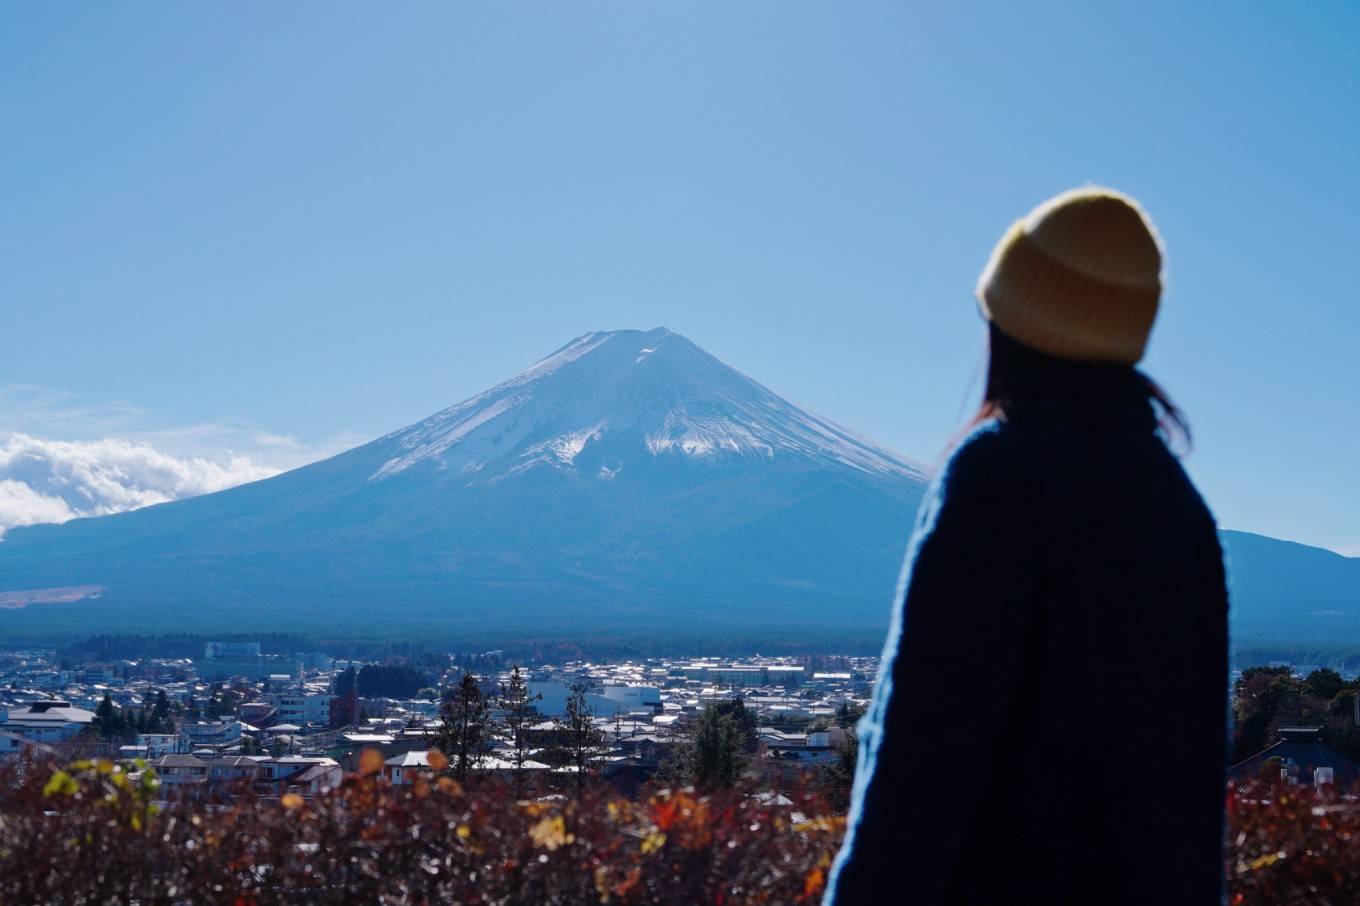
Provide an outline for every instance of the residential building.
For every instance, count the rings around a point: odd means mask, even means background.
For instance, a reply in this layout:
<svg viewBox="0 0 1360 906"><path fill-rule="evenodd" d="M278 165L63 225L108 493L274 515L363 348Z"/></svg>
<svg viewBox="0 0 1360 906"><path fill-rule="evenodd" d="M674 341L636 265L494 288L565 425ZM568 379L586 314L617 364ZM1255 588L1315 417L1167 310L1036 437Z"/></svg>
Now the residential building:
<svg viewBox="0 0 1360 906"><path fill-rule="evenodd" d="M326 724L329 719L330 702L336 697L330 694L306 693L271 693L264 696L264 701L276 711L275 720L282 723L304 726L312 724Z"/></svg>

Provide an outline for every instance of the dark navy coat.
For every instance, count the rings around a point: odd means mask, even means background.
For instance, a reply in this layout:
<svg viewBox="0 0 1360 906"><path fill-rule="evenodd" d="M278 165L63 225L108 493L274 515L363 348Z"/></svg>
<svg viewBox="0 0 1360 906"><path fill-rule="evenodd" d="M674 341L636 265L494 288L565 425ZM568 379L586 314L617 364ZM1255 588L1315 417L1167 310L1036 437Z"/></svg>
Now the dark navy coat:
<svg viewBox="0 0 1360 906"><path fill-rule="evenodd" d="M832 874L825 903L984 904L1215 904L1220 901L1227 688L1227 596L1221 551L1213 519L1177 460L1157 434L1153 410L1141 397L1091 414L1061 403L1031 403L976 427L954 451L923 504L908 556L873 704L860 726L860 758L847 840Z"/></svg>

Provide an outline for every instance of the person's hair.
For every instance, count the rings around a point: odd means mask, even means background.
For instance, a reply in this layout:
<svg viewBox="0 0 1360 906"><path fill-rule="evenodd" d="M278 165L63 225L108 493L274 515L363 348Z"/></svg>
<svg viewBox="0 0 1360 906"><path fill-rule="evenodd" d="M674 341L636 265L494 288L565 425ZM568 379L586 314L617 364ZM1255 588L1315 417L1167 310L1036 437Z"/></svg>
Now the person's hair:
<svg viewBox="0 0 1360 906"><path fill-rule="evenodd" d="M1097 416L1108 407L1128 404L1130 400L1141 401L1153 410L1161 436L1174 450L1189 450L1191 440L1189 425L1183 413L1155 381L1133 366L1117 363L1080 362L1060 359L1035 350L1011 338L989 323L989 361L983 400L973 423L992 418L1006 419L1009 410L1030 401L1060 399L1072 403L1076 411Z"/></svg>

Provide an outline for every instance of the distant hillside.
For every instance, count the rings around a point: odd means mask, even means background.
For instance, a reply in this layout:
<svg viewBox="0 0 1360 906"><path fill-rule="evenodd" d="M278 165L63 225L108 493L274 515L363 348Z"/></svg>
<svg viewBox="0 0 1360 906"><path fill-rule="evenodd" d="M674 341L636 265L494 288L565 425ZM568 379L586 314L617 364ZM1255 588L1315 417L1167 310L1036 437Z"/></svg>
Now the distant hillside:
<svg viewBox="0 0 1360 906"><path fill-rule="evenodd" d="M1327 550L1244 532L1226 531L1222 533L1232 591L1234 637L1240 641L1265 639L1360 642L1360 558L1349 558Z"/></svg>

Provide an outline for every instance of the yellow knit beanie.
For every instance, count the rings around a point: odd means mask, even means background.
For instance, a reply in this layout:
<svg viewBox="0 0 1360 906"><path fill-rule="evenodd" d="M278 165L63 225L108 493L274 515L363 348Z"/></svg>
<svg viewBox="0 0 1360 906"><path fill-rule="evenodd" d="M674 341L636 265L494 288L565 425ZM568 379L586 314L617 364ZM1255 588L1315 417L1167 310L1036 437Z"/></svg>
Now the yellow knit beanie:
<svg viewBox="0 0 1360 906"><path fill-rule="evenodd" d="M1063 193L1047 201L1011 227L996 246L975 290L984 315L1001 331L1017 341L1055 357L1080 361L1135 363L1142 357L1157 310L1161 289L1161 248L1154 227L1134 199L1105 188L1084 188Z"/></svg>

